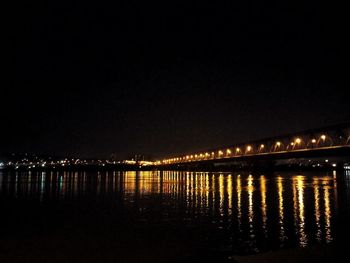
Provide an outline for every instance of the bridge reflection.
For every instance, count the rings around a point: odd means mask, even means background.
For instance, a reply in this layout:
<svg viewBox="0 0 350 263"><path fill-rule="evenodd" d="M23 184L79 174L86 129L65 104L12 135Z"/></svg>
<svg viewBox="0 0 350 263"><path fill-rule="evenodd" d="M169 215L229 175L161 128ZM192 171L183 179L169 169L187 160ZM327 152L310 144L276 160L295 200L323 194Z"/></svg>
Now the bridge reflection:
<svg viewBox="0 0 350 263"><path fill-rule="evenodd" d="M127 207L136 208L139 218L146 218L157 211L159 217L166 221L177 220L185 223L201 221L205 222L218 229L219 233L230 236L231 245L238 246L249 244L250 250L255 251L266 243L281 246L296 243L303 247L314 242L331 242L334 238L334 217L338 210L336 174L305 174L301 175L289 174L265 175L221 173L210 173L159 171L130 171L126 172L106 172L94 174L83 172L19 172L11 174L5 173L0 174L0 195L20 199L31 199L40 202L51 200L99 200L122 204Z"/></svg>

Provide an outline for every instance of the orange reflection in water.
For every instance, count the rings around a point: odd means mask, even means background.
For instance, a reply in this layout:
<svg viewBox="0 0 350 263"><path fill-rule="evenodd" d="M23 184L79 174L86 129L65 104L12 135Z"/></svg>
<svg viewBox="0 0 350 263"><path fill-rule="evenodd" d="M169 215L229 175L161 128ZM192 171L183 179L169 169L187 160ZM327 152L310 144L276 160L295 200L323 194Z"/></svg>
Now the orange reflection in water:
<svg viewBox="0 0 350 263"><path fill-rule="evenodd" d="M228 213L230 217L232 214L233 205L232 194L233 189L232 188L232 176L230 173L227 177L227 185L228 201Z"/></svg>
<svg viewBox="0 0 350 263"><path fill-rule="evenodd" d="M225 193L224 184L224 176L225 175L221 174L219 176L219 190L220 206L219 210L220 212L220 216L224 216L224 197Z"/></svg>
<svg viewBox="0 0 350 263"><path fill-rule="evenodd" d="M266 195L266 179L264 175L261 175L260 178L260 182L261 200L262 220L262 225L265 237L267 234L267 230L266 226L267 220L267 212Z"/></svg>
<svg viewBox="0 0 350 263"><path fill-rule="evenodd" d="M284 220L284 209L283 186L283 178L280 176L278 176L277 179L278 201L279 213L279 223L280 233L279 238L282 242L283 241L286 239L285 233Z"/></svg>
<svg viewBox="0 0 350 263"><path fill-rule="evenodd" d="M237 180L236 178L237 184L236 183L237 200L237 213L238 227L239 231L241 231L242 215L242 211L241 204L242 206L241 197L242 193L241 180L241 176L239 175L237 175Z"/></svg>
<svg viewBox="0 0 350 263"><path fill-rule="evenodd" d="M329 187L328 185L323 187L324 191L324 203L325 207L324 211L325 219L325 224L326 242L328 243L332 241L333 239L331 233L331 217L332 217L330 205L330 200Z"/></svg>
<svg viewBox="0 0 350 263"><path fill-rule="evenodd" d="M299 175L293 177L293 192L294 212L295 224L296 232L298 233L299 243L300 246L303 247L307 246L308 242L307 233L306 235L305 228L305 214L304 193L304 176Z"/></svg>
<svg viewBox="0 0 350 263"><path fill-rule="evenodd" d="M320 210L320 202L319 181L317 177L314 177L313 180L314 196L314 200L315 212L314 210L315 218L315 222L317 230L316 234L316 238L319 242L321 239L322 233L320 219L321 215Z"/></svg>
<svg viewBox="0 0 350 263"><path fill-rule="evenodd" d="M253 176L250 174L248 177L247 181L248 181L247 189L248 193L248 212L249 230L252 237L254 230L253 226L254 218L253 201L253 194L254 190L253 181Z"/></svg>

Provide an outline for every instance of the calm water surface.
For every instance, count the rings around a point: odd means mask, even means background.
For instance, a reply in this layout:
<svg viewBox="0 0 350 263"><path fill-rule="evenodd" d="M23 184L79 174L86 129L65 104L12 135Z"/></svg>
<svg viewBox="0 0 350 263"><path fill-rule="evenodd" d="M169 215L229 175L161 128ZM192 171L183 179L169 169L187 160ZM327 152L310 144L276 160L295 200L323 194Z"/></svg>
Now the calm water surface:
<svg viewBox="0 0 350 263"><path fill-rule="evenodd" d="M287 247L305 247L317 244L333 243L342 238L342 233L348 233L350 194L350 172L314 172L296 173L286 172L266 174L201 172L147 171L117 172L0 172L0 199L2 211L2 225L7 227L1 231L1 237L5 240L15 237L43 235L50 235L57 232L76 234L74 227L98 237L95 232L113 231L116 226L131 229L137 226L150 227L150 232L139 230L129 239L137 239L154 232L152 239L162 239L162 231L167 234L167 229L173 229L172 235L177 235L177 229L182 233L191 233L189 237L198 248L229 254L250 254ZM96 226L96 230L91 230L92 225Z"/></svg>

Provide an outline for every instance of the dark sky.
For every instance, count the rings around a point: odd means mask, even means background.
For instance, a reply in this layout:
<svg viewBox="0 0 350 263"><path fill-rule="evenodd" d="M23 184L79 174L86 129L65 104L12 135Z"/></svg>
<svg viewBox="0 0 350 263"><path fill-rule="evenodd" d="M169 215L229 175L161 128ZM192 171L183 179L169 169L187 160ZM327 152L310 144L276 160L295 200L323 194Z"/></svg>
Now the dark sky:
<svg viewBox="0 0 350 263"><path fill-rule="evenodd" d="M340 7L321 6L318 1L273 1L229 1L221 5L214 1L164 1L160 3L128 0L109 3L98 1L48 1L16 2L9 22L11 50L10 84L1 89L1 131L0 152L20 152L47 153L88 157L107 157L114 151L120 159L134 152L160 157L210 148L258 138L343 122L350 119L349 100L348 57L345 20L339 13Z"/></svg>

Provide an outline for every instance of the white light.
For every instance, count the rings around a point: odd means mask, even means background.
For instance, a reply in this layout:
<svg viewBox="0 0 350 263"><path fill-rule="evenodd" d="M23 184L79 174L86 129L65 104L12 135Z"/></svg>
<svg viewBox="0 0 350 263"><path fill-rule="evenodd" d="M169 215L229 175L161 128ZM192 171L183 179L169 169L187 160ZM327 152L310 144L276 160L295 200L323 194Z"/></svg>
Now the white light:
<svg viewBox="0 0 350 263"><path fill-rule="evenodd" d="M332 166L335 167L338 165L334 163L333 162Z"/></svg>
<svg viewBox="0 0 350 263"><path fill-rule="evenodd" d="M3 167L4 165L4 163L0 162L0 167Z"/></svg>
<svg viewBox="0 0 350 263"><path fill-rule="evenodd" d="M326 159L325 162L328 162L328 159Z"/></svg>

